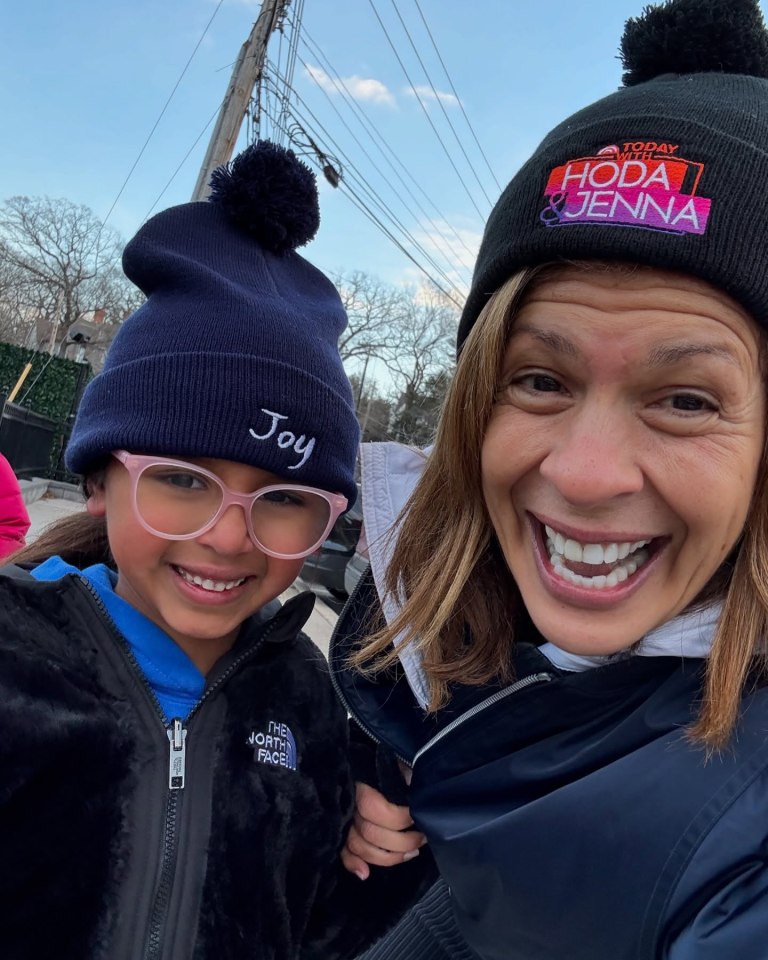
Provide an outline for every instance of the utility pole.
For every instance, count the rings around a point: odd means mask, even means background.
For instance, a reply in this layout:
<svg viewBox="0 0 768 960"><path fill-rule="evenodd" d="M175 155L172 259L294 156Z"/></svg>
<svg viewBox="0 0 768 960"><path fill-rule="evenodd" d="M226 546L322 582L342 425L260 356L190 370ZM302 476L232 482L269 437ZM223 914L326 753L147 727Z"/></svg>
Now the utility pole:
<svg viewBox="0 0 768 960"><path fill-rule="evenodd" d="M192 201L205 200L209 192L209 182L214 169L227 162L232 157L237 139L254 87L261 76L269 39L290 0L263 0L259 16L239 53L198 178L192 197Z"/></svg>

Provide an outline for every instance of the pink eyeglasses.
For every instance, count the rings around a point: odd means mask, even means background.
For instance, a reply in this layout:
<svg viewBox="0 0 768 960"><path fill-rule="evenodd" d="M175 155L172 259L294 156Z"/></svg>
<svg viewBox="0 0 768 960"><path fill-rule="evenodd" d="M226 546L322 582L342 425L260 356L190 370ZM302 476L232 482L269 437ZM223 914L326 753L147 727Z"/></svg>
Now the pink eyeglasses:
<svg viewBox="0 0 768 960"><path fill-rule="evenodd" d="M336 520L349 504L345 496L306 486L289 484L268 485L248 494L234 491L213 472L184 461L155 456L132 454L122 450L112 454L128 471L131 483L133 509L138 522L151 534L170 540L187 540L196 538L212 528L232 503L242 507L249 536L257 547L269 556L284 559L298 559L310 555L326 538Z"/></svg>

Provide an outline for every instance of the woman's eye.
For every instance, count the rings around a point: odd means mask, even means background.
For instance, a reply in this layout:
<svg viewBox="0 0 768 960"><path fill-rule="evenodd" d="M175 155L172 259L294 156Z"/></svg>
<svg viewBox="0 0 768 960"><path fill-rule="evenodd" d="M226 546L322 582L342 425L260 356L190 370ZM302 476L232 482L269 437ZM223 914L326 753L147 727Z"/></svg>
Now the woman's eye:
<svg viewBox="0 0 768 960"><path fill-rule="evenodd" d="M562 409L563 403L567 402L570 395L567 388L560 379L548 372L535 370L530 372L519 371L509 374L498 393L498 402L502 404L507 403L536 412L546 413Z"/></svg>
<svg viewBox="0 0 768 960"><path fill-rule="evenodd" d="M521 389L529 393L555 393L563 391L562 385L557 379L550 375L543 373L530 373L516 376L509 379L507 387L508 390L516 390Z"/></svg>
<svg viewBox="0 0 768 960"><path fill-rule="evenodd" d="M553 377L543 374L532 374L524 378L532 389L538 392L558 392L561 388L560 383Z"/></svg>
<svg viewBox="0 0 768 960"><path fill-rule="evenodd" d="M711 412L717 409L716 404L707 398L696 394L686 393L679 393L671 396L662 402L676 411L684 413L688 413Z"/></svg>

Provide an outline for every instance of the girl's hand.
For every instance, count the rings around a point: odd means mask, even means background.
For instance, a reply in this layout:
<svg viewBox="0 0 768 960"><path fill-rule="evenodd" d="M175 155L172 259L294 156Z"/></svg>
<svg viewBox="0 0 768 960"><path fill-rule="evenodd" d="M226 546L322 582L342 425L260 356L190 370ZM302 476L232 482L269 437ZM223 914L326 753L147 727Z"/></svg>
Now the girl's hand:
<svg viewBox="0 0 768 960"><path fill-rule="evenodd" d="M418 830L409 829L413 824L408 807L395 805L387 801L381 793L366 784L358 783L356 787L356 812L341 856L344 867L364 881L370 874L369 864L384 866L393 866L417 857L420 848L427 840Z"/></svg>

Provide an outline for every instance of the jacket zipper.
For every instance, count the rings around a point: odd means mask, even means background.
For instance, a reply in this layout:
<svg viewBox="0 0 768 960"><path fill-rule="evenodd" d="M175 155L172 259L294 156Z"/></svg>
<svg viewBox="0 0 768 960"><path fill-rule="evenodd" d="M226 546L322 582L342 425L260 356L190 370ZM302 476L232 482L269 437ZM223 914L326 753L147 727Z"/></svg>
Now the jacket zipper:
<svg viewBox="0 0 768 960"><path fill-rule="evenodd" d="M358 716L349 704L333 670L329 668L329 673L334 691L344 707L347 713L364 733L378 746L385 745L397 759L407 767L412 767L412 763L395 751L389 744L385 744ZM364 575L360 576L346 604L351 605L361 590ZM331 634L329 646L329 655L338 631L339 617Z"/></svg>
<svg viewBox="0 0 768 960"><path fill-rule="evenodd" d="M410 762L393 750L389 744L383 744L394 753L395 757L409 768L413 768L418 758L428 749L461 724L486 708L507 697L529 686L539 683L547 682L555 678L554 674L540 672L528 676L495 693L456 718L427 742L415 755ZM329 670L335 692L348 713L364 733L378 746L384 742L369 729L351 708L336 678L334 671ZM361 576L347 602L348 606L353 603L362 588L363 575ZM332 648L338 629L338 620L331 637L330 648Z"/></svg>
<svg viewBox="0 0 768 960"><path fill-rule="evenodd" d="M548 682L554 679L554 674L539 672L528 676L493 694L455 719L431 738L414 756L412 764L414 766L419 758L433 746L465 722L471 719L487 708L528 687L542 683Z"/></svg>
<svg viewBox="0 0 768 960"><path fill-rule="evenodd" d="M177 826L180 791L184 789L186 772L186 749L189 724L205 702L234 674L245 661L255 654L275 627L274 619L270 622L256 641L233 661L227 669L202 695L190 712L185 723L179 718L174 718L168 723L157 696L147 680L129 644L117 627L97 591L85 577L76 576L92 597L111 632L119 644L150 700L162 724L169 742L168 790L162 848L160 877L149 922L145 954L145 960L158 960L161 954L163 928L166 917L174 877L177 852Z"/></svg>

